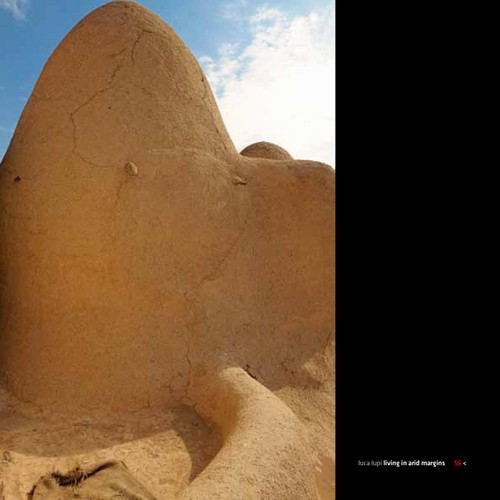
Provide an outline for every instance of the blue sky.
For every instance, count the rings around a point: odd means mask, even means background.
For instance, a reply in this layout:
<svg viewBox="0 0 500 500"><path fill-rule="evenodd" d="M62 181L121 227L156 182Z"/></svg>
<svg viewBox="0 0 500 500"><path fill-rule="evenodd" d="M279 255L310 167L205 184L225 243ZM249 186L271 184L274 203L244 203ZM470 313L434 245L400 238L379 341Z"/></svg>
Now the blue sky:
<svg viewBox="0 0 500 500"><path fill-rule="evenodd" d="M335 154L334 131L334 72L335 0L150 0L141 0L142 4L160 16L174 28L202 65L212 86L227 127L238 150L259 139L274 142L285 148L296 158L311 159L333 164ZM83 17L95 8L109 2L96 0L0 0L0 160L4 155L22 111L45 62L70 29Z"/></svg>

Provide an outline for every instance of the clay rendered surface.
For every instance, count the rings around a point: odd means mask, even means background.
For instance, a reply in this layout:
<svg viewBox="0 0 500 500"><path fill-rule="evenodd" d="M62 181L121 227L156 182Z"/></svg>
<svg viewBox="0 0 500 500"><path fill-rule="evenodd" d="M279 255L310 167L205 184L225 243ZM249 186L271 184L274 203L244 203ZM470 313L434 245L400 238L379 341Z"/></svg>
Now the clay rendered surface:
<svg viewBox="0 0 500 500"><path fill-rule="evenodd" d="M117 0L89 13L65 38L47 62L28 101L0 169L0 499L126 498L130 499L327 500L334 499L334 350L334 216L335 170L322 163L295 159L282 147L262 141L238 152L227 132L209 84L196 59L169 25L138 3Z"/></svg>

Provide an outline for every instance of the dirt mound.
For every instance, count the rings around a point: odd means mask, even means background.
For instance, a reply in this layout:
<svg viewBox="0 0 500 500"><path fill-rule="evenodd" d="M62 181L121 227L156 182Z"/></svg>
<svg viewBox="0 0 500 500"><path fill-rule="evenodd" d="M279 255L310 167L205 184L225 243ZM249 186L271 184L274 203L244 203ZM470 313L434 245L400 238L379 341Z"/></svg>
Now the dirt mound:
<svg viewBox="0 0 500 500"><path fill-rule="evenodd" d="M116 422L121 414L172 409L186 404L223 433L222 450L180 495L184 498L314 499L316 487L324 491L324 464L333 464L334 242L334 171L322 163L294 160L278 146L251 146L238 155L229 137L202 69L174 31L152 12L132 2L111 2L88 15L66 37L48 61L27 104L0 170L0 383L13 397L15 421L26 419L25 412L38 412L45 428L70 417L88 418L92 422ZM28 456L25 444L30 435L12 437L8 430L1 434L0 449L15 454L18 465L0 463L0 473L8 490L17 492L26 463L45 466L48 462ZM148 490L157 491L159 486L141 481ZM64 456L78 453L68 445ZM113 449L104 441L100 448Z"/></svg>

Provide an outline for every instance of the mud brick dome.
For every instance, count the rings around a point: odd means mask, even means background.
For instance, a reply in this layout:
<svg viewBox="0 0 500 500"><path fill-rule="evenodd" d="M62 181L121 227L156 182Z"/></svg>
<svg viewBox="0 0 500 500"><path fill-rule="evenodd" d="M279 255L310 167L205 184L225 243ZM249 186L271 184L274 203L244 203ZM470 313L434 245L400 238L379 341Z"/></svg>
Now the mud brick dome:
<svg viewBox="0 0 500 500"><path fill-rule="evenodd" d="M48 60L27 103L0 169L0 386L17 400L47 411L76 415L94 411L119 412L187 405L217 424L227 438L249 407L240 404L247 396L267 409L258 412L299 437L294 452L298 458L309 446L331 455L321 437L333 424L334 254L334 169L318 162L293 159L282 147L260 142L238 153L228 135L206 77L193 55L169 25L135 2L112 2L90 13L70 32ZM247 498L311 498L312 486L297 472L301 486L289 497L269 492ZM202 487L217 490L219 471ZM287 436L273 453L296 442ZM303 464L299 458L289 466L300 471ZM298 430L308 420L309 431ZM204 498L234 498L229 494Z"/></svg>

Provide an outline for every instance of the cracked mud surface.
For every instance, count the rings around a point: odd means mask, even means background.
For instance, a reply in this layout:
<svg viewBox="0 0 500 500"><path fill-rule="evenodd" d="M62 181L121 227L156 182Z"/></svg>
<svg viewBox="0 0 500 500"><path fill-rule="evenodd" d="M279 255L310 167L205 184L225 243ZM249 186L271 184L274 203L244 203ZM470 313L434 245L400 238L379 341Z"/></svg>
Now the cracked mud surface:
<svg viewBox="0 0 500 500"><path fill-rule="evenodd" d="M252 144L239 155L226 130L211 90L197 61L171 28L153 14L133 2L113 2L87 15L68 35L48 61L27 104L0 168L0 386L19 400L0 400L0 450L7 452L1 464L0 488L25 488L52 467L93 466L95 460L122 460L158 498L280 500L328 499L333 483L334 373L334 171L326 164L294 159L281 147L267 143Z"/></svg>

